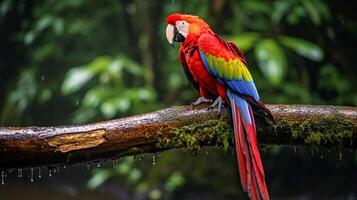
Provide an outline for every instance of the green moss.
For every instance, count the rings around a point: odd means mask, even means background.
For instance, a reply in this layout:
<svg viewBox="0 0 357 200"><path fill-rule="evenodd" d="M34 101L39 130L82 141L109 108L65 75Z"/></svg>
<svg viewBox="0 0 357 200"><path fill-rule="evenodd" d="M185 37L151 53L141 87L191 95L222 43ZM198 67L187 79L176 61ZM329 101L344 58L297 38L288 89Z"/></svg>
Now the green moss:
<svg viewBox="0 0 357 200"><path fill-rule="evenodd" d="M289 136L290 132L290 137L289 139L292 144L301 143L308 146L312 147L325 146L332 146L337 147L338 152L337 155L338 159L342 159L342 150L345 146L349 146L353 148L353 140L357 137L356 132L357 126L352 122L346 119L339 115L327 115L320 119L311 119L298 123L295 121L279 121L279 123L273 126L273 129L272 133L284 136Z"/></svg>
<svg viewBox="0 0 357 200"><path fill-rule="evenodd" d="M200 150L203 145L212 145L223 146L226 150L232 141L232 129L229 124L223 121L219 120L210 120L201 124L194 124L171 130L168 137L163 137L163 134L161 132L157 133L154 139L155 143L155 147L161 149L174 148L183 147L188 148L194 155Z"/></svg>
<svg viewBox="0 0 357 200"><path fill-rule="evenodd" d="M353 141L356 141L357 133L357 125L351 121L347 120L339 115L326 115L325 117L312 119L311 118L297 121L293 118L286 120L278 120L276 124L271 126L266 124L258 124L258 131L259 141L271 143L280 143L285 145L289 144L296 145L296 144L308 146L312 148L317 148L322 146L329 147L337 147L337 149L342 149L347 146L353 147ZM231 124L228 123L224 120L210 120L200 124L195 124L174 129L169 132L164 134L159 130L154 139L156 149L162 149L177 148L181 147L189 149L194 154L198 152L203 145L210 145L223 146L226 150L229 146L229 145L234 143ZM342 157L342 151L338 151L338 157Z"/></svg>

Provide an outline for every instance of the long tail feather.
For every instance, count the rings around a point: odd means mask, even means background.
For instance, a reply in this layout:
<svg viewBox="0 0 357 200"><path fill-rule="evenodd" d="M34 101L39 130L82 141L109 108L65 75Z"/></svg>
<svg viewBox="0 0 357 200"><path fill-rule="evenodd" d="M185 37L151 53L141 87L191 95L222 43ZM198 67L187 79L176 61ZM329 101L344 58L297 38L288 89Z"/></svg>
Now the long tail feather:
<svg viewBox="0 0 357 200"><path fill-rule="evenodd" d="M263 167L260 156L256 134L255 124L253 112L251 107L249 103L244 99L233 93L228 90L228 97L230 101L232 112L232 116L234 128L234 136L236 144L236 150L239 169L241 183L244 191L248 192L249 197L253 200L270 200L269 195L265 180L265 176Z"/></svg>

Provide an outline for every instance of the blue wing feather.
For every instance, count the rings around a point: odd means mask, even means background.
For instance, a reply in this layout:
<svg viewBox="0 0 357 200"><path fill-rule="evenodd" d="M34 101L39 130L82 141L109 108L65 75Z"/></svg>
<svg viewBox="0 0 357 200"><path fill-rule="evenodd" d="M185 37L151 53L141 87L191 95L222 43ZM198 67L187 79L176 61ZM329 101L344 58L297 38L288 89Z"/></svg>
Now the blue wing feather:
<svg viewBox="0 0 357 200"><path fill-rule="evenodd" d="M251 81L247 81L243 79L239 80L235 79L231 80L226 79L223 77L219 76L218 72L214 69L218 67L217 66L213 67L210 67L206 57L204 53L200 50L200 55L205 67L211 75L215 76L220 83L224 85L226 85L233 91L241 94L248 95L252 97L258 102L260 98L256 88L253 80Z"/></svg>

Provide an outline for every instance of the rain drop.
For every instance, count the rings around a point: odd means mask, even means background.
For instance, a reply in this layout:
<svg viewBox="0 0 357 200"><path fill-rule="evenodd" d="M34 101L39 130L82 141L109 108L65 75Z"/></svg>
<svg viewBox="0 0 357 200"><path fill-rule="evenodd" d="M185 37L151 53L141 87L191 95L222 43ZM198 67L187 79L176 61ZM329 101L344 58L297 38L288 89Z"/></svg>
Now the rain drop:
<svg viewBox="0 0 357 200"><path fill-rule="evenodd" d="M33 176L34 172L33 174L33 168L31 168L30 181L32 184L34 181Z"/></svg>
<svg viewBox="0 0 357 200"><path fill-rule="evenodd" d="M38 168L38 178L40 179L42 177L41 172L41 168Z"/></svg>
<svg viewBox="0 0 357 200"><path fill-rule="evenodd" d="M156 165L156 157L155 153L152 157L152 164L155 165Z"/></svg>
<svg viewBox="0 0 357 200"><path fill-rule="evenodd" d="M90 164L88 164L90 163L86 164L86 167L89 174L90 171Z"/></svg>
<svg viewBox="0 0 357 200"><path fill-rule="evenodd" d="M100 162L97 163L97 168L100 168L101 166Z"/></svg>
<svg viewBox="0 0 357 200"><path fill-rule="evenodd" d="M52 177L52 172L53 171L49 170L49 177Z"/></svg>
<svg viewBox="0 0 357 200"><path fill-rule="evenodd" d="M1 171L1 185L4 185L5 183L4 178L5 180L5 172L3 171Z"/></svg>
<svg viewBox="0 0 357 200"><path fill-rule="evenodd" d="M22 169L18 169L18 177L21 178L22 178Z"/></svg>

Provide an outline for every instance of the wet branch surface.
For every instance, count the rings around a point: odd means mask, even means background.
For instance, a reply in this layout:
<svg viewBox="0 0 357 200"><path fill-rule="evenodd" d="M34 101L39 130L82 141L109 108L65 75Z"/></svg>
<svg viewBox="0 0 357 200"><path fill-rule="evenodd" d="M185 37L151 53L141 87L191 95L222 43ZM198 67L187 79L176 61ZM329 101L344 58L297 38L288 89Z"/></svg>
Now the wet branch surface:
<svg viewBox="0 0 357 200"><path fill-rule="evenodd" d="M230 112L226 108L219 117L216 110L207 110L207 104L194 108L187 106L173 107L146 114L85 125L76 125L49 127L10 127L0 128L0 169L5 169L44 166L67 165L79 163L120 157L122 156L161 151L174 148L187 148L194 151L203 146L222 146L226 147L233 145ZM270 126L257 116L257 132L260 144L305 145L319 147L355 148L357 140L357 108L353 107L297 105L268 105L276 120L276 124Z"/></svg>

